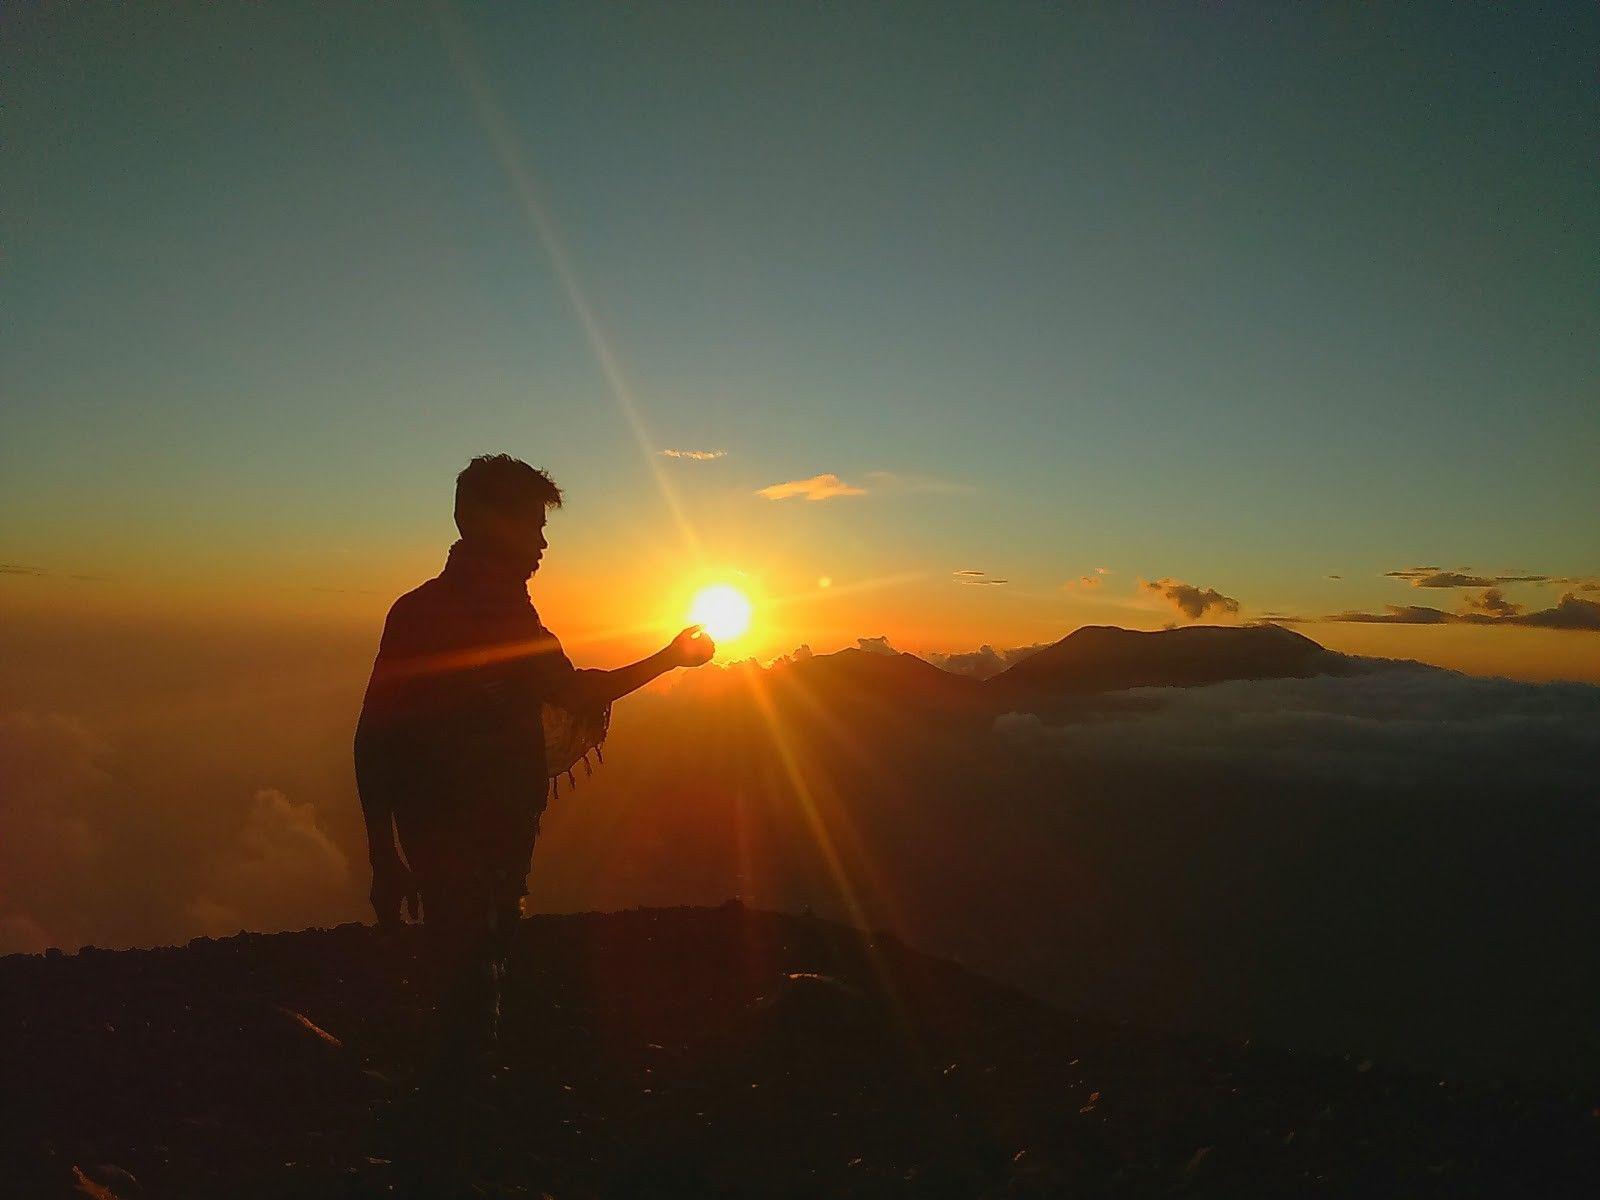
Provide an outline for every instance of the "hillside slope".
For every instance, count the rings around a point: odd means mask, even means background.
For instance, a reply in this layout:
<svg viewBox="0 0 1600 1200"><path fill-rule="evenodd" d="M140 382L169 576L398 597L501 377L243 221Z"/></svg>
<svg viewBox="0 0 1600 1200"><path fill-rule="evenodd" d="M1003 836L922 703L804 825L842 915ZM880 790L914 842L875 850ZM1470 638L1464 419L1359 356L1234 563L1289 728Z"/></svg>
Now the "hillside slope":
<svg viewBox="0 0 1600 1200"><path fill-rule="evenodd" d="M471 1195L764 1196L1330 1195L1571 1194L1600 1178L1600 1119L1575 1097L1479 1091L1391 1074L1380 1064L1301 1057L1078 1020L954 966L820 920L755 912L735 905L531 919L521 929L498 1099L476 1118ZM368 927L194 942L188 948L0 959L0 1065L8 1094L28 1098L0 1129L8 1195L62 1195L79 1179L89 1195L392 1196L418 1138L395 1130L397 1078L418 1016L405 997L415 930L387 939Z"/></svg>

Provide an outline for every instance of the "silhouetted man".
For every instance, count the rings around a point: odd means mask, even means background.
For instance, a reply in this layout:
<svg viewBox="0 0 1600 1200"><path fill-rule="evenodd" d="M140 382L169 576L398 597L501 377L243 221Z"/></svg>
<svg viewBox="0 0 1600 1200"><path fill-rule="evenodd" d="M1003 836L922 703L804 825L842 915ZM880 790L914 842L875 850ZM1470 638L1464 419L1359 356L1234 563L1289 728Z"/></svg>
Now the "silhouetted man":
<svg viewBox="0 0 1600 1200"><path fill-rule="evenodd" d="M388 614L355 737L355 762L373 875L371 899L380 924L398 924L407 905L424 923L438 1024L431 1073L466 1079L482 1064L497 1031L501 979L550 780L598 748L606 733L611 702L676 667L704 664L715 647L692 626L654 656L613 671L575 669L530 602L526 584L543 557L547 510L562 503L561 491L546 474L504 454L474 458L456 479L455 520L460 533L440 575L398 599Z"/></svg>

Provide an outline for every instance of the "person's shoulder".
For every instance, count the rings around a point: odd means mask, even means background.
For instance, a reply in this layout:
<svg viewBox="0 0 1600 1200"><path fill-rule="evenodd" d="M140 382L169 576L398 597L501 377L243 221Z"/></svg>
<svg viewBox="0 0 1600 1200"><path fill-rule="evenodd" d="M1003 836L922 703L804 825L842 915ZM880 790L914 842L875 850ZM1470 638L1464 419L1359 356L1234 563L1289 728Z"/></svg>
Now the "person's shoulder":
<svg viewBox="0 0 1600 1200"><path fill-rule="evenodd" d="M418 619L425 618L445 601L443 581L437 577L427 581L398 597L390 607L386 619L386 626L406 625Z"/></svg>

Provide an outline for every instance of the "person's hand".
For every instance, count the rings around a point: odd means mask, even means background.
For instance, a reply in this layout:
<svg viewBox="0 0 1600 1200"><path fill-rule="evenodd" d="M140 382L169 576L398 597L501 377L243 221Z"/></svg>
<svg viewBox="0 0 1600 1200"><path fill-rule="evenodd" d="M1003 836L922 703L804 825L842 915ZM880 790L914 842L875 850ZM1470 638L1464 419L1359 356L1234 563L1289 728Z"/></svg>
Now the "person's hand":
<svg viewBox="0 0 1600 1200"><path fill-rule="evenodd" d="M408 911L411 920L421 920L421 902L412 872L395 852L373 860L373 881L370 897L379 925L383 927L392 927L401 925Z"/></svg>
<svg viewBox="0 0 1600 1200"><path fill-rule="evenodd" d="M667 656L674 666L695 667L710 661L715 651L715 644L712 638L704 632L700 625L692 625L681 631L666 648Z"/></svg>

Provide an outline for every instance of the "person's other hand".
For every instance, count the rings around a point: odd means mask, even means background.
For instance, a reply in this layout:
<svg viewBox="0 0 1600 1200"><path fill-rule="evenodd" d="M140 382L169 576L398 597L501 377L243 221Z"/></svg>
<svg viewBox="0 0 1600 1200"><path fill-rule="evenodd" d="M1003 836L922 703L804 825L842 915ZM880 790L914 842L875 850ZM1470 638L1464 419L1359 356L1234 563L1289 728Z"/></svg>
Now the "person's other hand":
<svg viewBox="0 0 1600 1200"><path fill-rule="evenodd" d="M421 920L421 902L412 872L396 853L373 862L373 880L370 899L380 926L391 927L401 925L408 911L411 920Z"/></svg>
<svg viewBox="0 0 1600 1200"><path fill-rule="evenodd" d="M669 656L675 666L692 667L702 665L711 659L715 651L715 644L712 638L704 632L701 625L692 625L681 631L667 647Z"/></svg>

